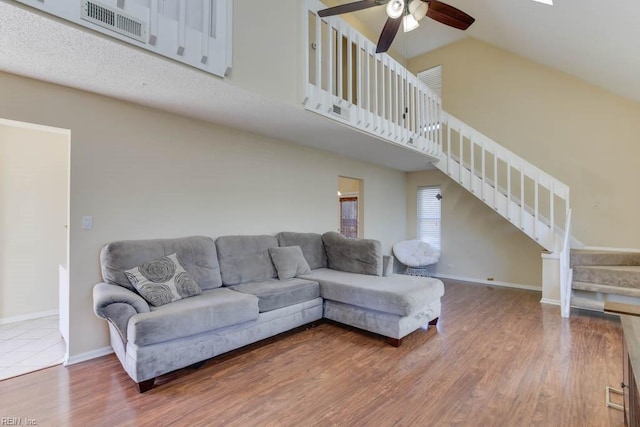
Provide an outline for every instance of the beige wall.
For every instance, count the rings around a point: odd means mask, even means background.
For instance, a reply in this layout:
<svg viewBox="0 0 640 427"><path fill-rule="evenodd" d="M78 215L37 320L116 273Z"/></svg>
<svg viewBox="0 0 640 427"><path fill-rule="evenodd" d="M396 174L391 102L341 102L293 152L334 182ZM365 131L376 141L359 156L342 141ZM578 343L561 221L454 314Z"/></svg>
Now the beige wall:
<svg viewBox="0 0 640 427"><path fill-rule="evenodd" d="M296 0L233 0L233 61L231 73L225 80L250 91L290 104L301 106L302 100L302 43L300 37L302 30L301 18L304 2Z"/></svg>
<svg viewBox="0 0 640 427"><path fill-rule="evenodd" d="M365 181L366 237L380 239L387 254L393 243L406 237L406 174L341 157L317 150L201 122L80 91L0 73L0 117L58 127L71 130L70 313L70 355L74 356L108 345L106 324L92 313L92 286L100 280L99 250L108 240L173 237L197 234L213 236L232 234L276 233L283 230L321 232L337 229L336 204L337 176L357 176ZM81 230L82 215L94 215L94 230Z"/></svg>
<svg viewBox="0 0 640 427"><path fill-rule="evenodd" d="M444 109L570 186L573 215L573 235L584 244L594 246L640 248L640 229L637 225L637 217L640 210L640 198L636 196L640 173L637 162L640 157L640 105L563 73L523 58L474 39L466 39L411 60L408 67L415 73L442 64Z"/></svg>
<svg viewBox="0 0 640 427"><path fill-rule="evenodd" d="M66 229L68 205L68 135L10 126L0 122L0 320L8 321L14 318L52 311L58 309L58 266L67 264L67 233Z"/></svg>
<svg viewBox="0 0 640 427"><path fill-rule="evenodd" d="M496 281L541 288L541 248L507 221L493 211L473 195L438 170L429 171L409 173L407 184L407 235L411 238L416 238L417 195L417 187L440 185L443 198L441 202L442 216L441 228L442 254L439 263L431 267L432 273L486 281L490 277Z"/></svg>

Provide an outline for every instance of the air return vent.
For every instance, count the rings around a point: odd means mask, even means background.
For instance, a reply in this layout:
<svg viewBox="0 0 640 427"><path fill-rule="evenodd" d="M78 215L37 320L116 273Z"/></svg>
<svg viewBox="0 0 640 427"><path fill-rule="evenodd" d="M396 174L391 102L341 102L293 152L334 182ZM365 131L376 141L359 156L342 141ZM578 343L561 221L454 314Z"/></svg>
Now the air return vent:
<svg viewBox="0 0 640 427"><path fill-rule="evenodd" d="M146 22L121 12L119 9L104 5L94 1L87 0L83 0L81 4L81 17L85 20L134 39L146 43L147 41L147 26Z"/></svg>
<svg viewBox="0 0 640 427"><path fill-rule="evenodd" d="M340 106L333 104L332 106L331 113L348 121L349 119L349 110L348 108L344 108Z"/></svg>

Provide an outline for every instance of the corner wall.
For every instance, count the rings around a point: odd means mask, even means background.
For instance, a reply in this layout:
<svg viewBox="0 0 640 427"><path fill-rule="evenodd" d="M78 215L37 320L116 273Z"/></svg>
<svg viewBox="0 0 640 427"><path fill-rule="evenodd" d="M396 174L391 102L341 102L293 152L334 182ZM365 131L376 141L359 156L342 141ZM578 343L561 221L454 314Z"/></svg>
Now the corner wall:
<svg viewBox="0 0 640 427"><path fill-rule="evenodd" d="M67 266L68 168L69 164L68 141L67 135L8 125L0 123L0 322L5 323L31 316L54 313L58 308L58 265Z"/></svg>
<svg viewBox="0 0 640 427"><path fill-rule="evenodd" d="M100 280L99 251L109 241L124 239L166 238L190 235L272 234L282 230L321 232L337 229L336 178L341 175L363 179L365 184L365 237L380 239L387 254L393 243L406 238L406 173L344 158L318 150L239 131L80 91L7 74L0 73L0 117L8 119L71 129L70 294L70 358L109 346L106 323L94 315L92 308L92 287ZM82 215L94 216L94 229L81 229Z"/></svg>

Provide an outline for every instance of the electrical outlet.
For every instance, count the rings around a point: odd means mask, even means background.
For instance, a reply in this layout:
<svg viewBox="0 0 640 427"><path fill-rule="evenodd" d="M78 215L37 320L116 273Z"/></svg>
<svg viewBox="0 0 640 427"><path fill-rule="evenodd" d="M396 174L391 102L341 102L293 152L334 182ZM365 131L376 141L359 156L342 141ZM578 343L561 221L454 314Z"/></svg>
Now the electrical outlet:
<svg viewBox="0 0 640 427"><path fill-rule="evenodd" d="M487 277L487 281L494 281L495 280L494 277Z"/></svg>

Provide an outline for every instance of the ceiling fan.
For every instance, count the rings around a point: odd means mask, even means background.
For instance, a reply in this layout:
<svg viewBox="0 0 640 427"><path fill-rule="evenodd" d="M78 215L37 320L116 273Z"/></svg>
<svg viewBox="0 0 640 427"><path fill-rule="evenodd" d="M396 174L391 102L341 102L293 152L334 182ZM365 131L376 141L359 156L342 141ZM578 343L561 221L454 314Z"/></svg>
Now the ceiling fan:
<svg viewBox="0 0 640 427"><path fill-rule="evenodd" d="M377 44L376 53L386 52L391 45L401 25L404 24L404 32L411 31L419 26L418 22L426 16L443 24L465 31L475 20L474 18L459 9L437 0L362 0L317 11L319 17L324 17L357 11L386 4L386 9L388 17Z"/></svg>

